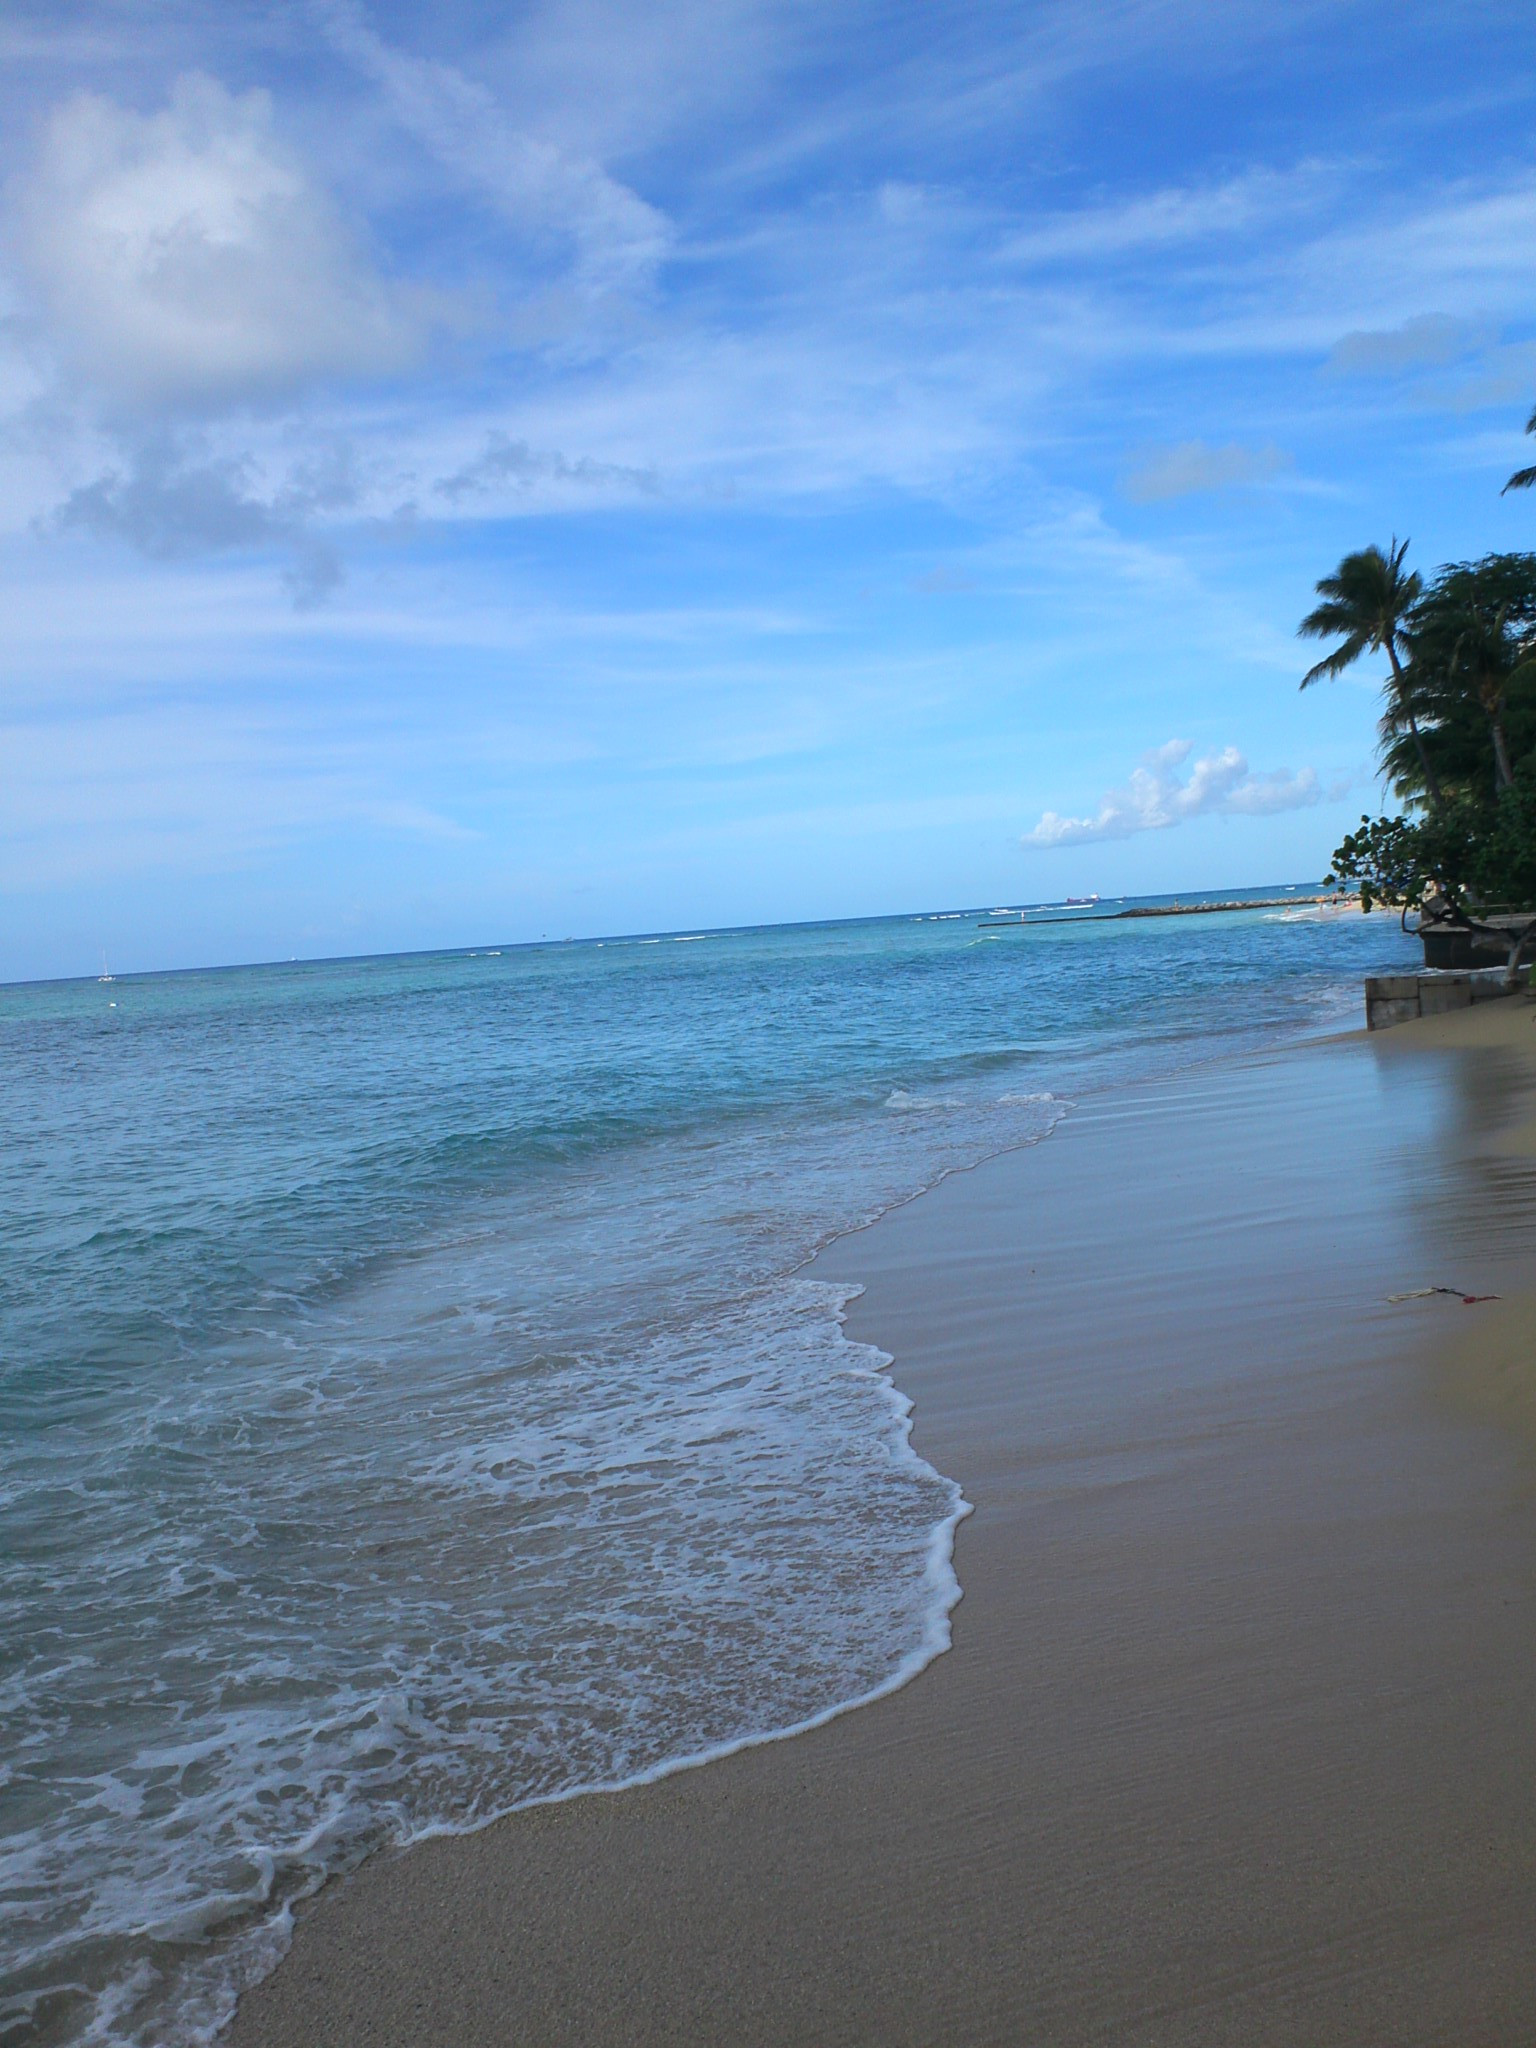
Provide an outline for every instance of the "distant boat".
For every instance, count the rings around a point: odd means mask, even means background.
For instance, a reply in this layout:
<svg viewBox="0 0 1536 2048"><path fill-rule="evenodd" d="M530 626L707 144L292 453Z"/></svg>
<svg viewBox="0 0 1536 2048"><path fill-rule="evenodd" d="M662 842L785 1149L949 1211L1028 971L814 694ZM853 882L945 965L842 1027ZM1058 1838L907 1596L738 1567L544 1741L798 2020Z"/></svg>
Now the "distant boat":
<svg viewBox="0 0 1536 2048"><path fill-rule="evenodd" d="M1088 896L1082 897L1068 896L1065 900L1066 907L1089 907L1097 904L1100 900L1100 896L1096 893Z"/></svg>
<svg viewBox="0 0 1536 2048"><path fill-rule="evenodd" d="M99 983L111 983L116 979L109 969L105 952L102 953L102 971L97 978Z"/></svg>

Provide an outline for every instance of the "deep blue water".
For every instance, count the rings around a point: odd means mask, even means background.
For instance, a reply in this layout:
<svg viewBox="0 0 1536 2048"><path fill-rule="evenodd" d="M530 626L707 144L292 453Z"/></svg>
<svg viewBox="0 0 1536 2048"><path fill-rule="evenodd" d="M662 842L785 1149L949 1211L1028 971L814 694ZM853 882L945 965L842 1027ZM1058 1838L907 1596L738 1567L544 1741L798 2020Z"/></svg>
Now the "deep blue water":
<svg viewBox="0 0 1536 2048"><path fill-rule="evenodd" d="M1389 920L1291 911L1127 922L1100 916L995 929L978 913L0 988L0 1686L0 2041L174 2043L207 2038L242 1983L280 1952L292 1901L375 1846L792 1727L908 1677L947 1643L957 1487L914 1456L882 1356L842 1340L843 1292L800 1270L819 1243L994 1150L1041 1140L1088 1090L1360 1018L1360 977L1417 955Z"/></svg>

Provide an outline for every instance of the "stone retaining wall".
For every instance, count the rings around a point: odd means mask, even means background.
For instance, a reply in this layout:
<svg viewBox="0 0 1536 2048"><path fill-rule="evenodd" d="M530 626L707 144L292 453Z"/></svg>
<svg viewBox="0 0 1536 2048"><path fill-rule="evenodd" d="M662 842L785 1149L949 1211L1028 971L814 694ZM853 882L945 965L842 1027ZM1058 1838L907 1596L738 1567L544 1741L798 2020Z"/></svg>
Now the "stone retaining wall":
<svg viewBox="0 0 1536 2048"><path fill-rule="evenodd" d="M1429 972L1417 975L1370 977L1365 982L1367 1029L1378 1030L1418 1017L1435 1015L1510 994L1503 968L1463 972Z"/></svg>

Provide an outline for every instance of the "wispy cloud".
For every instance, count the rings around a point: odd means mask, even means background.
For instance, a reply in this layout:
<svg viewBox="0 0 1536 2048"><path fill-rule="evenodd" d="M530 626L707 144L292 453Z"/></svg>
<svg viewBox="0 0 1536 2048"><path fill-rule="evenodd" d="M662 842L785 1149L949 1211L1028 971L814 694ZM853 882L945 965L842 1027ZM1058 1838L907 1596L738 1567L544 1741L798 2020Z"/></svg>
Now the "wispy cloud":
<svg viewBox="0 0 1536 2048"><path fill-rule="evenodd" d="M1144 452L1125 477L1122 489L1133 502L1146 503L1263 482L1291 467L1291 459L1286 452L1272 444L1256 447L1233 443L1217 445L1195 440Z"/></svg>
<svg viewBox="0 0 1536 2048"><path fill-rule="evenodd" d="M570 151L548 137L514 128L489 88L444 61L414 57L389 44L371 26L359 0L312 0L313 14L336 50L377 83L397 121L448 170L494 206L511 225L527 234L567 237L576 246L578 276L587 285L606 289L644 279L665 254L672 235L666 217L592 158Z"/></svg>
<svg viewBox="0 0 1536 2048"><path fill-rule="evenodd" d="M1308 235L1285 260L1290 290L1319 309L1329 301L1355 310L1357 327L1368 335L1407 330L1407 341L1445 339L1445 330L1418 327L1419 320L1438 320L1448 305L1476 308L1478 325L1499 318L1527 316L1530 302L1529 248L1536 231L1536 177L1524 165L1509 171L1453 180L1426 178L1407 193L1382 192L1366 210L1367 218Z"/></svg>
<svg viewBox="0 0 1536 2048"><path fill-rule="evenodd" d="M1147 754L1122 787L1105 792L1096 815L1073 817L1048 810L1020 843L1031 848L1050 848L1124 839L1146 831L1167 829L1200 816L1212 814L1262 816L1309 807L1322 801L1323 791L1315 769L1253 774L1244 755L1232 745L1195 761L1185 776L1179 773L1193 751L1193 742L1174 739Z"/></svg>
<svg viewBox="0 0 1536 2048"><path fill-rule="evenodd" d="M528 492L541 485L570 485L589 491L653 492L659 483L653 470L581 457L572 459L557 451L539 450L498 430L490 432L481 452L433 486L438 495L452 502L508 492Z"/></svg>
<svg viewBox="0 0 1536 2048"><path fill-rule="evenodd" d="M1073 262L1155 252L1218 238L1248 233L1278 215L1304 213L1307 204L1336 173L1322 164L1306 163L1287 173L1263 166L1221 182L1202 186L1170 185L1125 200L1062 213L1009 235L998 250L1000 261L1027 265Z"/></svg>
<svg viewBox="0 0 1536 2048"><path fill-rule="evenodd" d="M314 729L301 736L264 708L230 702L202 703L182 699L115 706L87 724L55 716L1 725L7 758L18 772L9 804L11 829L0 843L0 887L47 889L109 869L116 876L162 870L227 875L323 832L367 833L383 843L439 849L472 846L482 835L414 787L402 756L356 734L321 757Z"/></svg>
<svg viewBox="0 0 1536 2048"><path fill-rule="evenodd" d="M1337 374L1395 375L1416 369L1445 367L1466 357L1486 338L1486 332L1471 322L1443 314L1419 315L1392 329L1355 331L1343 337L1331 350L1326 367Z"/></svg>
<svg viewBox="0 0 1536 2048"><path fill-rule="evenodd" d="M973 594L978 588L975 578L963 571L948 565L940 564L929 570L914 575L909 579L908 587L918 595L937 596Z"/></svg>

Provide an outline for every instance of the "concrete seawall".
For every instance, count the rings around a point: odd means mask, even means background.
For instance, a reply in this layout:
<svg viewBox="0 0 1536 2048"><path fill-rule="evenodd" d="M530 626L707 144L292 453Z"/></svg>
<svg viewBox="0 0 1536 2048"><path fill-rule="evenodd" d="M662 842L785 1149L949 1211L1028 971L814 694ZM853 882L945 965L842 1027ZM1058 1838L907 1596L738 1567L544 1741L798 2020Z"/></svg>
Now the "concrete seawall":
<svg viewBox="0 0 1536 2048"><path fill-rule="evenodd" d="M1440 1014L1511 994L1503 967L1479 971L1431 971L1415 975L1368 977L1365 982L1366 1020L1368 1030L1380 1030L1411 1019Z"/></svg>

